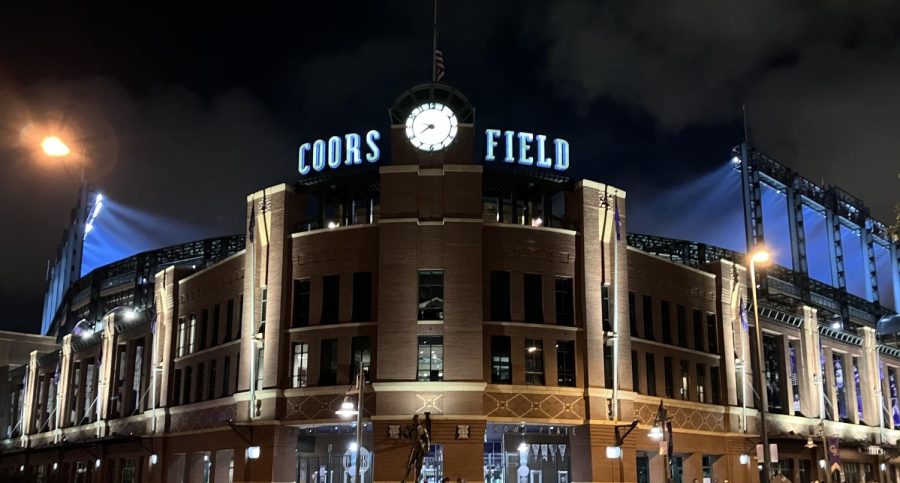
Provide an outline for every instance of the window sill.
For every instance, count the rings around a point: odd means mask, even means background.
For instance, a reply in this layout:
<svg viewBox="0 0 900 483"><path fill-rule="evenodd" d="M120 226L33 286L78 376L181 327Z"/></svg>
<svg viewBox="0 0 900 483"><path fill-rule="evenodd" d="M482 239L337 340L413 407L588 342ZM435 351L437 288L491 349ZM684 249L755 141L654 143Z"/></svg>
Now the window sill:
<svg viewBox="0 0 900 483"><path fill-rule="evenodd" d="M416 325L443 325L444 321L442 320L418 320Z"/></svg>

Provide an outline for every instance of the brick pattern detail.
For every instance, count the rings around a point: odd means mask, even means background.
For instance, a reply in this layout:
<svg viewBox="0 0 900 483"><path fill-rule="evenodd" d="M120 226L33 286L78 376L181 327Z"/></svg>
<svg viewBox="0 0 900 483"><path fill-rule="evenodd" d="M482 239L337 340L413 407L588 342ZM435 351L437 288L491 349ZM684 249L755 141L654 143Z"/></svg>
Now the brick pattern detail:
<svg viewBox="0 0 900 483"><path fill-rule="evenodd" d="M725 432L725 417L723 413L671 406L666 406L668 415L672 420L674 428L686 429L702 431L721 432ZM645 424L653 424L657 414L658 404L634 403L634 409L635 417Z"/></svg>
<svg viewBox="0 0 900 483"><path fill-rule="evenodd" d="M339 409L344 398L343 394L335 394L331 395L316 395L296 397L287 399L286 419L291 420L315 420L328 419L330 420L335 418L335 411ZM369 393L365 395L364 412L364 416L371 416L373 413L372 409L375 407L375 393Z"/></svg>
<svg viewBox="0 0 900 483"><path fill-rule="evenodd" d="M515 393L485 393L483 400L485 414L489 417L514 417L546 419L585 419L585 403L583 398L575 396Z"/></svg>
<svg viewBox="0 0 900 483"><path fill-rule="evenodd" d="M171 419L171 426L170 431L175 432L188 431L227 425L227 421L235 418L235 406L229 405L210 408L173 415Z"/></svg>

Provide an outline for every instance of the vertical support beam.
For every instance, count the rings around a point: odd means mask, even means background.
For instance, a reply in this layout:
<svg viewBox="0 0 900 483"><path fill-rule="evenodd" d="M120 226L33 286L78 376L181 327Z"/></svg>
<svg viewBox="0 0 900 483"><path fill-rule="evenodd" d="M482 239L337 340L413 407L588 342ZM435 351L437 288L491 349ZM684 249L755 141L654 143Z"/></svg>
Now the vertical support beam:
<svg viewBox="0 0 900 483"><path fill-rule="evenodd" d="M25 386L23 389L26 392L23 400L23 407L21 429L21 435L26 436L34 432L33 430L34 426L33 419L35 416L34 412L35 400L37 392L38 377L37 376L37 362L38 352L35 350L30 353Z"/></svg>
<svg viewBox="0 0 900 483"><path fill-rule="evenodd" d="M72 386L73 378L79 377L74 372L72 340L72 333L63 337L60 355L60 361L59 378L57 390L57 413L55 416L57 429L67 426L67 419L70 413L70 408L73 403L72 398Z"/></svg>
<svg viewBox="0 0 900 483"><path fill-rule="evenodd" d="M765 240L764 236L762 216L761 190L758 170L756 166L751 166L751 159L752 153L746 142L741 145L741 173L747 252L752 251L758 244L763 244Z"/></svg>
<svg viewBox="0 0 900 483"><path fill-rule="evenodd" d="M800 401L801 412L806 416L812 418L821 417L822 386L821 361L817 315L817 310L804 304L801 308L803 320L802 324L798 358L801 396Z"/></svg>
<svg viewBox="0 0 900 483"><path fill-rule="evenodd" d="M866 262L866 269L865 273L866 279L866 299L871 302L877 305L880 303L879 296L877 270L877 264L875 256L873 230L873 220L867 216L864 222L864 226L860 226L861 236L861 240L863 255Z"/></svg>
<svg viewBox="0 0 900 483"><path fill-rule="evenodd" d="M835 187L831 186L826 194L826 231L829 247L832 276L832 286L836 289L834 293L837 300L841 307L841 314L844 321L848 320L849 316L849 309L847 303L846 281L844 261L844 249L841 237L841 224L840 217L837 211L839 203Z"/></svg>
<svg viewBox="0 0 900 483"><path fill-rule="evenodd" d="M802 197L798 190L800 177L795 174L792 178L792 184L786 189L789 226L793 265L793 269L795 277L794 284L801 288L804 302L809 299L808 269L807 253L803 215L803 206Z"/></svg>
<svg viewBox="0 0 900 483"><path fill-rule="evenodd" d="M857 332L863 337L861 354L859 358L860 388L862 392L863 412L863 421L871 426L881 423L881 414L882 394L879 373L879 357L875 329L870 327L860 327Z"/></svg>

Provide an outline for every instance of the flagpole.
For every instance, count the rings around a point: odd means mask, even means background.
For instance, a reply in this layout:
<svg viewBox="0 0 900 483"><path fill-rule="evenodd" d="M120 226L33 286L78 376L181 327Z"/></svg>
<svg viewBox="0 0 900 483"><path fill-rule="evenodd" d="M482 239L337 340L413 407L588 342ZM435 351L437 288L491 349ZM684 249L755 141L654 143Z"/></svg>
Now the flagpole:
<svg viewBox="0 0 900 483"><path fill-rule="evenodd" d="M616 196L614 203L614 228L616 233L613 246L613 327L612 325L613 333L612 337L613 347L613 389L612 412L613 420L619 420L618 404L619 374L618 368L619 364L619 348L618 325L619 314L618 305L618 295L619 291L618 282L619 277L618 256L618 247L620 240L620 223L617 200L617 194L613 195Z"/></svg>
<svg viewBox="0 0 900 483"><path fill-rule="evenodd" d="M436 74L436 55L437 47L438 25L438 19L437 8L438 4L437 0L434 0L433 7L433 38L432 61L431 59L432 67L432 82L437 82Z"/></svg>

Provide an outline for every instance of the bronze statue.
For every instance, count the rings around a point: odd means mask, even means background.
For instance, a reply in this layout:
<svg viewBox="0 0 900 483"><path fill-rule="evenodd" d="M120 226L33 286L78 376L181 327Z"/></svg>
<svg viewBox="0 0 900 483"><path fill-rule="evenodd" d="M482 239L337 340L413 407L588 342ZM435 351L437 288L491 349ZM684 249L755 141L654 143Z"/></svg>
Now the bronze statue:
<svg viewBox="0 0 900 483"><path fill-rule="evenodd" d="M412 417L412 423L405 429L405 435L411 445L408 460L406 467L406 473L400 483L406 483L411 471L415 471L415 475L417 479L421 476L421 472L425 457L430 448L430 435L424 421L421 422L417 414Z"/></svg>

